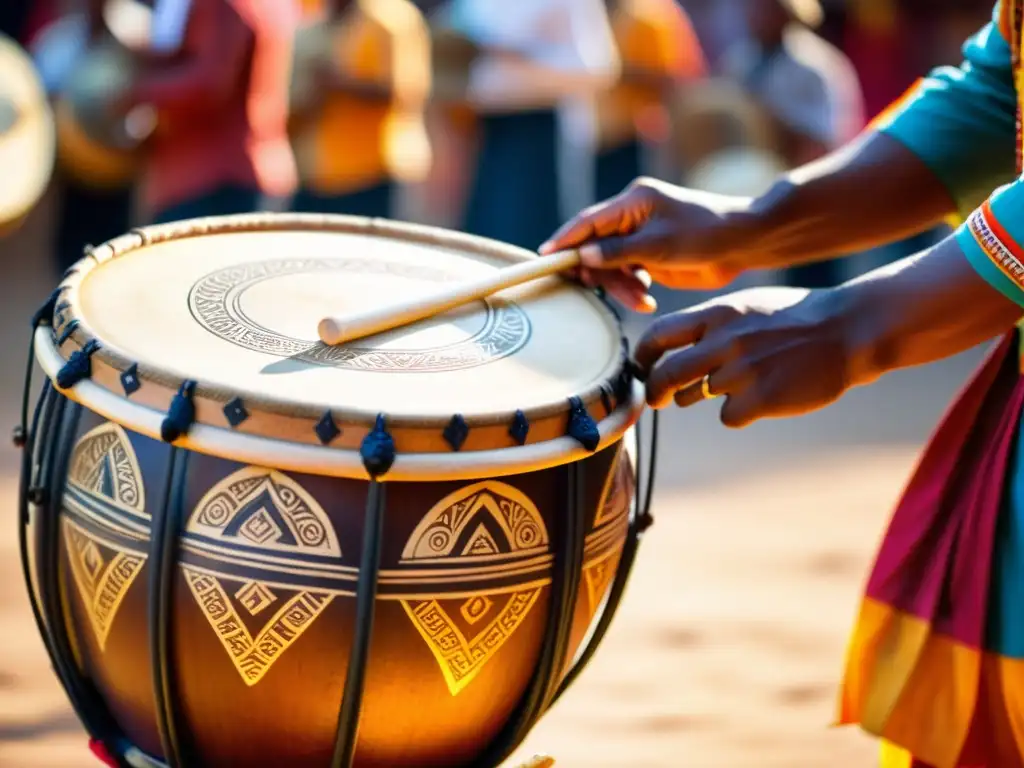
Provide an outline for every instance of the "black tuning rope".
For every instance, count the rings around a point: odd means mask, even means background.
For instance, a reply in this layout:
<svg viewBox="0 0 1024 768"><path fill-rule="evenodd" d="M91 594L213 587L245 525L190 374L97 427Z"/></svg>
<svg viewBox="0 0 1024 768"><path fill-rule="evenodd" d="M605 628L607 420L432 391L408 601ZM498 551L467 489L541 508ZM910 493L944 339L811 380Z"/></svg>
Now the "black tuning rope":
<svg viewBox="0 0 1024 768"><path fill-rule="evenodd" d="M494 768L502 764L522 742L557 697L559 682L569 656L570 633L582 569L586 522L585 487L585 462L577 461L563 466L563 504L555 518L554 555L550 588L548 620L541 640L540 653L532 677L511 719L475 763L472 768Z"/></svg>
<svg viewBox="0 0 1024 768"><path fill-rule="evenodd" d="M386 504L386 485L379 479L392 468L396 455L395 441L386 428L386 417L380 413L373 428L362 441L360 452L364 467L370 477L364 520L363 537L356 593L355 621L352 644L338 717L331 768L351 768L354 761L372 633L375 606L379 583Z"/></svg>
<svg viewBox="0 0 1024 768"><path fill-rule="evenodd" d="M651 419L650 456L648 463L646 482L642 482L641 447L642 443L639 423L636 429L637 461L637 478L634 513L627 530L627 534L617 571L612 583L605 606L586 646L580 654L576 662L561 683L552 701L552 705L559 700L591 661L612 623L623 598L643 534L654 522L650 512L655 478L658 435L658 411L652 411Z"/></svg>
<svg viewBox="0 0 1024 768"><path fill-rule="evenodd" d="M153 516L148 564L149 574L149 598L147 626L158 734L166 768L187 768L190 763L181 725L174 680L173 640L174 582L178 557L190 452L171 446L168 457L168 468L160 514Z"/></svg>
<svg viewBox="0 0 1024 768"><path fill-rule="evenodd" d="M27 440L28 412L32 391L32 377L35 359L34 340L36 330L43 325L51 325L57 302L61 293L61 289L56 289L33 315L31 322L31 335L25 372L19 424L14 428L12 440L16 448L24 448Z"/></svg>

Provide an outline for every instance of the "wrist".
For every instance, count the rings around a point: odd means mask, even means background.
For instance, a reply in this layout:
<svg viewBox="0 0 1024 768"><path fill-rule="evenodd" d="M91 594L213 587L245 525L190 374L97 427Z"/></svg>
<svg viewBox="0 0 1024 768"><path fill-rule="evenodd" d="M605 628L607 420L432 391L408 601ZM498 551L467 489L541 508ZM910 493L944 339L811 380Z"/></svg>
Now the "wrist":
<svg viewBox="0 0 1024 768"><path fill-rule="evenodd" d="M850 388L870 384L886 373L898 367L897 360L896 337L887 331L887 313L873 306L868 283L853 282L818 292L815 301L819 308L822 323L828 326L843 349L844 369L843 373L845 385Z"/></svg>
<svg viewBox="0 0 1024 768"><path fill-rule="evenodd" d="M710 244L709 251L718 254L717 265L726 271L736 273L769 268L773 265L771 254L763 247L771 231L772 221L758 206L757 198L728 198L717 212L721 223L716 241Z"/></svg>
<svg viewBox="0 0 1024 768"><path fill-rule="evenodd" d="M794 200L798 188L787 178L783 177L774 182L767 191L751 199L741 214L742 220L741 226L747 240L748 258L756 262L747 268L756 269L784 268L800 262L801 250L800 233L807 215L807 207Z"/></svg>

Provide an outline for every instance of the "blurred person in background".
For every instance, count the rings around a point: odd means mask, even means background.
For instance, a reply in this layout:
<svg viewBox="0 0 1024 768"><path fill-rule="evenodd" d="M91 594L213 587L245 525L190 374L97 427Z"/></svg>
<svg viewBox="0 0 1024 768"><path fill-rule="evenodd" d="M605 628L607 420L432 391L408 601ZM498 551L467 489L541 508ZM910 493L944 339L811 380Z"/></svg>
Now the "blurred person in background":
<svg viewBox="0 0 1024 768"><path fill-rule="evenodd" d="M913 28L898 0L857 0L849 4L844 14L844 22L840 39L843 51L847 54L858 76L863 95L866 116L874 117L901 96L920 71L914 64L912 48L906 44L913 37Z"/></svg>
<svg viewBox="0 0 1024 768"><path fill-rule="evenodd" d="M823 20L823 11L817 0L746 0L745 15L750 37L728 51L723 62L724 72L741 83L772 118L778 152L790 167L796 167L818 158L853 138L864 125L863 103L856 74L846 55L812 31ZM786 282L809 287L832 286L841 279L839 264L832 261L789 271Z"/></svg>
<svg viewBox="0 0 1024 768"><path fill-rule="evenodd" d="M429 32L422 12L408 0L301 0L307 22L296 40L296 77L307 81L293 89L292 141L299 171L300 188L291 205L295 211L393 217L399 185L422 181L430 169L431 155L424 114L430 87L431 65Z"/></svg>
<svg viewBox="0 0 1024 768"><path fill-rule="evenodd" d="M744 8L747 0L675 0L688 14L700 41L712 73L719 74L721 59L728 50L747 36L747 32L744 17Z"/></svg>
<svg viewBox="0 0 1024 768"><path fill-rule="evenodd" d="M587 116L566 126L566 103L581 104L612 85L618 75L618 60L603 0L453 0L445 16L449 29L474 45L461 100L475 112L476 155L462 229L470 232L534 250L562 217L566 196L579 191L567 188L575 182L589 196L593 187L584 183L588 168L566 162L568 152L593 164L593 104L574 112L574 117ZM449 104L460 97L449 94Z"/></svg>
<svg viewBox="0 0 1024 768"><path fill-rule="evenodd" d="M845 9L841 38L843 50L848 54L857 73L863 91L866 114L874 118L881 114L902 95L921 71L925 71L928 67L918 68L916 62L917 54L907 41L915 38L912 31L916 29L906 11L897 0L857 0ZM927 248L949 232L945 225L915 235L905 240L873 249L862 255L862 261L868 268L887 263ZM932 62L946 62L945 51L938 51L940 58ZM957 49L967 34L958 34ZM979 24L973 24L970 29L976 29Z"/></svg>
<svg viewBox="0 0 1024 768"><path fill-rule="evenodd" d="M151 67L142 66L133 86L113 106L118 114L127 114L137 106L149 106L157 113L157 126L142 157L139 179L143 220L159 223L204 216L241 213L259 210L265 198L291 196L296 184L295 166L287 131L289 78L293 37L297 29L298 9L290 2L279 0L192 0L179 53Z"/></svg>
<svg viewBox="0 0 1024 768"><path fill-rule="evenodd" d="M126 232L132 225L134 185L129 183L110 186L64 172L58 162L54 180L55 189L54 266L59 275L82 257L84 247L96 245ZM92 47L106 34L101 5L94 0L37 0L21 4L30 9L25 39L48 91L53 97L62 90L69 75ZM19 4L8 1L0 4L10 8Z"/></svg>
<svg viewBox="0 0 1024 768"><path fill-rule="evenodd" d="M604 199L617 193L635 178L645 172L664 177L678 175L678 163L669 151L672 130L670 104L687 84L705 75L706 65L701 47L686 13L676 0L607 0L612 28L621 64L620 78L617 85L597 98L598 149L595 184L597 199Z"/></svg>
<svg viewBox="0 0 1024 768"><path fill-rule="evenodd" d="M959 213L967 221L936 246L831 289L769 287L731 293L655 320L634 351L651 407L688 406L722 396L720 418L729 427L743 427L761 419L791 417L826 407L849 391L897 370L941 360L997 339L985 362L949 410L927 447L892 517L865 591L849 646L838 716L840 724L856 724L886 742L882 764L888 768L1007 768L1021 765L1024 737L1019 722L1024 681L1019 674L1024 656L1024 376L1021 357L1024 302L1024 147L1020 133L1024 7L1019 0L996 2L992 20L964 45L962 66L937 68L858 139L822 159L783 175L769 191L753 198L711 195L647 179L568 222L541 251L580 247L584 282L601 285L632 309L654 310L641 269L661 285L721 288L747 269L789 266L898 240Z"/></svg>
<svg viewBox="0 0 1024 768"><path fill-rule="evenodd" d="M476 43L453 26L451 20L453 7L449 0L420 0L419 5L428 16L431 56L431 93L426 109L426 120L433 161L426 177L421 183L411 188L406 200L412 219L457 229L462 224L467 197L472 183L477 152L477 117L466 98L472 67L480 51Z"/></svg>
<svg viewBox="0 0 1024 768"><path fill-rule="evenodd" d="M682 127L674 135L674 151L685 170L681 177L686 185L696 189L729 195L756 196L767 190L786 166L776 151L770 118L740 85L722 78L713 78L694 85L678 96L673 105L674 122Z"/></svg>

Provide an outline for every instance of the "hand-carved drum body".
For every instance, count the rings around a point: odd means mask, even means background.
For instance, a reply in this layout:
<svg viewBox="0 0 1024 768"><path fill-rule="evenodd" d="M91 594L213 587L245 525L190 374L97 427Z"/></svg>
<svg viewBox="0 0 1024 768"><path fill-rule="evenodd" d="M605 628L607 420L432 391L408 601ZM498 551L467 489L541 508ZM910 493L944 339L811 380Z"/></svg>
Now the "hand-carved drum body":
<svg viewBox="0 0 1024 768"><path fill-rule="evenodd" d="M71 272L37 318L35 354L49 377L25 446L25 562L40 624L56 669L86 725L125 765L230 766L492 766L505 758L588 658L614 612L646 513L635 505L636 464L631 432L643 402L627 372L616 319L597 297L553 278L433 321L333 349L314 341L318 317L530 257L481 240L377 222L317 217L244 217L146 229L96 249Z"/></svg>

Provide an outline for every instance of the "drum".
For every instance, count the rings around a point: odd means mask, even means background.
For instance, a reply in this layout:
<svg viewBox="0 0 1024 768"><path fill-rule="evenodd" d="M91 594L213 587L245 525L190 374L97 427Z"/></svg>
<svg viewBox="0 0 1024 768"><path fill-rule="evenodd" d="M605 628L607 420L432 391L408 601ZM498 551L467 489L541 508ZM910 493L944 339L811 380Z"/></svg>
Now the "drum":
<svg viewBox="0 0 1024 768"><path fill-rule="evenodd" d="M0 185L0 234L5 234L18 225L44 194L52 175L55 153L55 131L43 84L28 54L11 39L0 34L0 165L4 170L4 183Z"/></svg>
<svg viewBox="0 0 1024 768"><path fill-rule="evenodd" d="M764 111L738 84L719 78L695 84L679 94L671 103L673 134L673 151L680 159L684 168L692 169L709 158L723 151L739 148L746 148L763 155L777 155L779 150L773 134L770 121Z"/></svg>
<svg viewBox="0 0 1024 768"><path fill-rule="evenodd" d="M637 431L644 400L616 316L598 295L551 277L441 317L344 346L326 347L315 339L321 316L420 293L439 283L474 277L534 255L470 236L368 219L294 215L246 215L143 228L89 251L35 317L34 354L48 378L23 443L22 545L27 584L53 665L86 728L126 765L324 768L328 766L497 766L583 669L612 621L648 517L651 470L641 470Z"/></svg>

